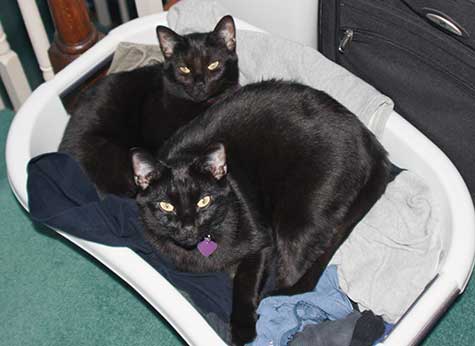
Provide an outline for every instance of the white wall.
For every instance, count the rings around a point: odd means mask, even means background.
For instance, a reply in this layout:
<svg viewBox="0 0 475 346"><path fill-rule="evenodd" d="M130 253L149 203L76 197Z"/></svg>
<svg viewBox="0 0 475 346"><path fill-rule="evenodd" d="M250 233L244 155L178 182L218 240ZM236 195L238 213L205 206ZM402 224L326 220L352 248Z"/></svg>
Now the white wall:
<svg viewBox="0 0 475 346"><path fill-rule="evenodd" d="M314 48L317 46L318 0L220 0L231 12L231 14L248 22L269 32Z"/></svg>

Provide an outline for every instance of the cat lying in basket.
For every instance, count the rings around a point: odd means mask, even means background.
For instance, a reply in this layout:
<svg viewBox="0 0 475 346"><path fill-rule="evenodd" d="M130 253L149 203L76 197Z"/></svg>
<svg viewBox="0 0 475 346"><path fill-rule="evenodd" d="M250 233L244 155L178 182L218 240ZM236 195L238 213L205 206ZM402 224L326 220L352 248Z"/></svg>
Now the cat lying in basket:
<svg viewBox="0 0 475 346"><path fill-rule="evenodd" d="M226 270L233 278L234 288L231 321L233 343L239 346L255 338L256 309L262 297L272 295L292 295L312 290L332 256L354 227L384 192L390 176L390 165L386 152L371 132L347 109L323 92L295 83L271 80L247 85L231 96L217 103L172 136L155 156L142 149L132 149L132 162L136 183L141 190L136 197L148 239L181 270L199 272Z"/></svg>
<svg viewBox="0 0 475 346"><path fill-rule="evenodd" d="M82 167L101 193L111 193L132 198L137 192L129 159L129 149L138 146L156 149L180 127L202 112L226 93L234 91L238 86L239 73L235 37L235 26L232 16L225 16L217 24L213 31L206 33L195 33L181 36L165 26L157 26L156 32L164 58L163 62L108 75L82 94L66 128L59 150L69 154L79 161Z"/></svg>

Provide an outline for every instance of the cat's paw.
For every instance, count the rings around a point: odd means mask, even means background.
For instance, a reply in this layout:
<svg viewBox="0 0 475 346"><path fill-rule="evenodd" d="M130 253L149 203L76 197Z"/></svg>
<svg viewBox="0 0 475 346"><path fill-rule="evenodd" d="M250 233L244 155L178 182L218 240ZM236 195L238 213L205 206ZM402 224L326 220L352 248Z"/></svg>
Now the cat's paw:
<svg viewBox="0 0 475 346"><path fill-rule="evenodd" d="M232 331L232 346L243 346L248 343L252 342L255 339L256 335L255 323L251 324L244 324L238 323L240 324L233 323L231 333Z"/></svg>
<svg viewBox="0 0 475 346"><path fill-rule="evenodd" d="M242 346L254 340L256 336L256 324L257 316L252 308L249 307L244 309L242 307L246 305L244 303L241 307L241 310L236 311L236 310L233 311L231 317L231 330L232 342L234 346Z"/></svg>

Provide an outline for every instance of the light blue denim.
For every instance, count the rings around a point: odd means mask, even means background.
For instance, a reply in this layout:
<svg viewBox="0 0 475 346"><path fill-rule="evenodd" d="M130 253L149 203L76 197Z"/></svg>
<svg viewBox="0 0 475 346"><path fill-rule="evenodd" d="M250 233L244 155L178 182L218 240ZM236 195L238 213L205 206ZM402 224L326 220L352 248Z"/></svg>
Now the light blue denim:
<svg viewBox="0 0 475 346"><path fill-rule="evenodd" d="M257 312L259 316L256 326L257 336L255 340L247 345L254 346L287 346L288 343L297 332L302 331L305 325L310 324L317 324L326 320L335 320L344 318L353 311L353 307L345 293L341 291L338 285L337 269L335 265L331 265L326 268L314 290L306 293L293 296L274 296L263 299L259 305Z"/></svg>

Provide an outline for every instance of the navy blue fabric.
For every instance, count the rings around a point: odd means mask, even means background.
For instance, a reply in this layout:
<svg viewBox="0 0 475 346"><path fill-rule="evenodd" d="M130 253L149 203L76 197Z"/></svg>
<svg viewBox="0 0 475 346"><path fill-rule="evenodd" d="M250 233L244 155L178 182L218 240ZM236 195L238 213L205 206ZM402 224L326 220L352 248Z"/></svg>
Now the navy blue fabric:
<svg viewBox="0 0 475 346"><path fill-rule="evenodd" d="M133 250L151 265L178 289L187 293L195 305L204 313L214 313L224 321L229 321L232 305L232 282L226 273L187 273L177 271L170 262L156 251L149 242L145 240L143 233L143 227L139 220L138 207L133 199L122 198L112 195L106 195L101 199L97 193L94 186L75 160L66 154L62 153L49 153L32 158L27 167L28 175L27 188L31 218L35 221L63 231L79 238L111 246L127 247Z"/></svg>

